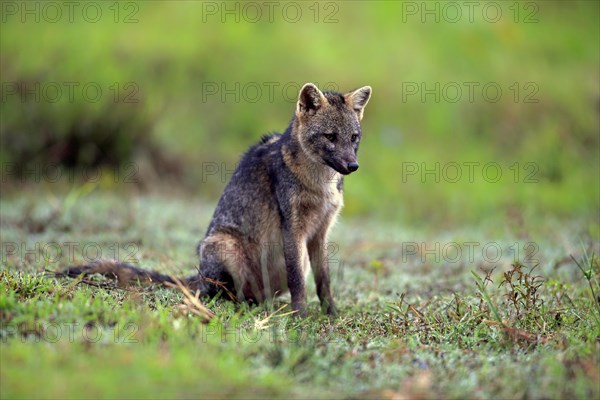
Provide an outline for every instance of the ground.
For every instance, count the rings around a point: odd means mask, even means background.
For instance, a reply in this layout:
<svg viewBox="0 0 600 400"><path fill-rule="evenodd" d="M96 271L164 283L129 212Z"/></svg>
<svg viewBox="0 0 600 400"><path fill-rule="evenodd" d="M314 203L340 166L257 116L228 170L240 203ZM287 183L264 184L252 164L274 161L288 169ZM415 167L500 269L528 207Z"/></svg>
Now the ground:
<svg viewBox="0 0 600 400"><path fill-rule="evenodd" d="M175 288L119 288L98 276L89 283L53 277L52 271L99 256L140 263L142 267L179 275L191 274L196 266L195 245L202 238L215 204L187 194L163 194L159 191L122 194L83 186L59 194L38 186L3 197L1 210L2 262L0 276L1 398L412 398L599 398L600 302L597 226L585 220L550 218L528 221L508 217L477 225L434 227L397 224L387 221L341 217L331 236L330 255L334 291L340 313L336 319L321 314L312 279L309 285L309 317L303 320L289 316L289 295L254 308L221 299L199 299L215 316L210 319L193 297Z"/></svg>

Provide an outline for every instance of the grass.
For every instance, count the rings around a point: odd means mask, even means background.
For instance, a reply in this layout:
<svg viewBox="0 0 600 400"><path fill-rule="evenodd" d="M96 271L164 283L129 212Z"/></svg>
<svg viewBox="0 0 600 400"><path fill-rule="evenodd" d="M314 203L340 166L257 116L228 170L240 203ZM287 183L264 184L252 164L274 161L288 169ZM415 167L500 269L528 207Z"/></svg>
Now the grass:
<svg viewBox="0 0 600 400"><path fill-rule="evenodd" d="M312 281L309 285L309 318L299 320L287 315L289 296L254 308L220 299L200 299L215 317L193 311L189 297L176 288L115 288L98 276L94 287L74 280L56 279L46 272L92 257L100 247L103 256L129 258L146 267L180 275L192 272L196 261L192 252L210 217L215 204L184 195L117 193L94 188L77 196L33 189L3 198L1 215L2 261L0 276L1 398L257 398L598 398L600 324L598 238L586 221L541 221L525 232L492 225L446 230L431 227L418 229L343 218L333 233L330 257L340 316L333 320L321 314ZM58 198L73 199L67 208ZM501 258L491 250L500 248Z"/></svg>

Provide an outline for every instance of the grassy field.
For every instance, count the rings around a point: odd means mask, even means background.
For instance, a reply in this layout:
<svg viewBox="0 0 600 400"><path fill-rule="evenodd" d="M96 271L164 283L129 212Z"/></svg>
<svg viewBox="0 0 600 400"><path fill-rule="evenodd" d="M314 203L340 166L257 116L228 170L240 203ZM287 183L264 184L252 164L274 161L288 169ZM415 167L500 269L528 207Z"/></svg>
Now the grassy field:
<svg viewBox="0 0 600 400"><path fill-rule="evenodd" d="M209 1L40 2L0 1L0 247L0 398L528 398L600 398L600 150L599 1L442 2L438 1L217 2ZM345 181L345 207L332 235L329 255L340 316L332 320L320 314L312 280L309 286L309 317L303 321L289 316L289 295L255 308L218 299L198 299L178 288L120 288L98 276L87 282L55 278L53 271L95 258L114 258L175 275L191 275L198 263L193 250L205 232L216 202L242 153L264 133L285 130L292 116L299 87L308 82L344 92L368 84L374 91L365 112L358 171Z"/></svg>
<svg viewBox="0 0 600 400"><path fill-rule="evenodd" d="M548 219L532 227L465 226L451 230L419 229L377 222L342 219L333 232L330 255L335 293L341 314L334 320L321 315L312 282L309 286L309 318L300 321L287 315L289 296L255 308L221 299L202 299L215 316L208 322L177 288L117 288L102 278L94 278L91 286L74 280L56 279L46 272L102 255L178 275L192 273L196 262L193 250L209 220L214 204L181 194L167 197L159 193L119 193L94 188L69 192L35 191L2 199L3 260L0 274L1 398L415 398L598 398L600 324L598 238L586 220L564 222Z"/></svg>

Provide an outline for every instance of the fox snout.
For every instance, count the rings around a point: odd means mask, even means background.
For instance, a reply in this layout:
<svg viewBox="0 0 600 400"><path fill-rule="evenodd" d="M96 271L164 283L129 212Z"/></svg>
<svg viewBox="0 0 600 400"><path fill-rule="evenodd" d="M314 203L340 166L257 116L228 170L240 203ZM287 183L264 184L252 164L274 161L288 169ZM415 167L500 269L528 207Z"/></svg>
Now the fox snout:
<svg viewBox="0 0 600 400"><path fill-rule="evenodd" d="M358 162L354 160L349 162L345 161L338 160L331 162L327 162L327 164L339 173L343 175L349 175L349 174L358 170L359 166Z"/></svg>
<svg viewBox="0 0 600 400"><path fill-rule="evenodd" d="M359 166L358 162L354 162L356 161L348 163L347 168L350 172L356 172L354 171L358 170Z"/></svg>

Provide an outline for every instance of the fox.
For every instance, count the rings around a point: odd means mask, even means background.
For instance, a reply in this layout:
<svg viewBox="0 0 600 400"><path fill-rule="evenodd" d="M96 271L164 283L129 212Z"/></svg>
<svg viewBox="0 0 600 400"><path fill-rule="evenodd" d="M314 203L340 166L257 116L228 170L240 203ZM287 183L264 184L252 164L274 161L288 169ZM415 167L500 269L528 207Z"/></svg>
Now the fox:
<svg viewBox="0 0 600 400"><path fill-rule="evenodd" d="M367 86L342 94L335 91L322 91L313 83L306 83L300 89L293 117L286 131L264 136L245 152L220 197L204 238L198 245L199 266L196 274L182 280L192 289L204 296L214 296L223 290L234 299L251 303L259 303L290 291L293 314L303 317L307 316L307 301L306 284L309 270L313 272L316 288L322 311L333 316L338 314L332 294L327 254L328 236L343 206L343 178L359 169L357 155L362 134L361 125L364 110L371 96L372 88ZM116 279L120 286L135 282L153 284L175 283L174 277L112 260L98 260L87 264L68 267L60 272L60 276L77 277L98 273Z"/></svg>

